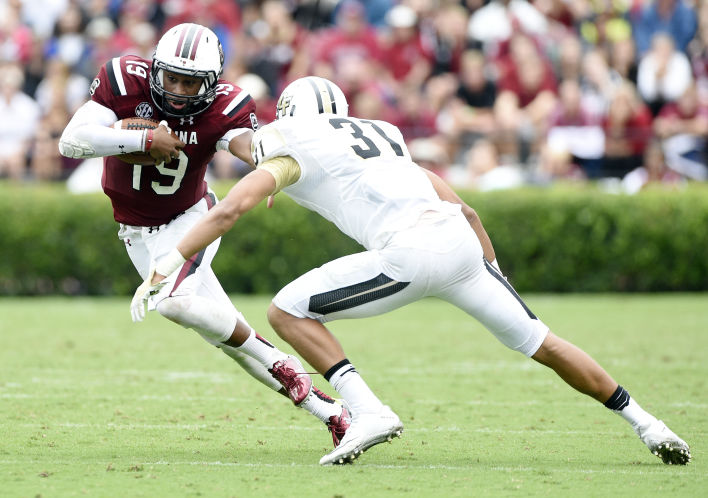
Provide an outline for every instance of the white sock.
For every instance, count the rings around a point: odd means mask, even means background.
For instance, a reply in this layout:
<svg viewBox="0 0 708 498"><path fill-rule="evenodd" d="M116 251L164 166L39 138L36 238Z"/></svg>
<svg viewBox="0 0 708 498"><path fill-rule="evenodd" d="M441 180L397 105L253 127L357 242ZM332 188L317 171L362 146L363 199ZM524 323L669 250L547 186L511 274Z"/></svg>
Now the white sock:
<svg viewBox="0 0 708 498"><path fill-rule="evenodd" d="M617 413L621 416L628 422L629 422L634 430L638 435L652 423L657 420L654 416L644 410L630 397L628 405Z"/></svg>
<svg viewBox="0 0 708 498"><path fill-rule="evenodd" d="M244 353L260 362L266 369L270 369L275 362L286 359L287 355L276 348L266 340L257 335L252 328L249 337L244 341L242 345L234 349Z"/></svg>
<svg viewBox="0 0 708 498"><path fill-rule="evenodd" d="M222 343L219 347L224 353L235 361L250 375L268 387L277 392L281 391L283 387L261 363L245 353L231 346Z"/></svg>
<svg viewBox="0 0 708 498"><path fill-rule="evenodd" d="M342 406L329 396L313 386L312 394L298 406L304 409L323 422L328 423L331 416L339 416L342 412Z"/></svg>
<svg viewBox="0 0 708 498"><path fill-rule="evenodd" d="M331 368L324 376L348 404L353 414L368 413L378 413L383 406L382 402L378 399L358 373L354 367L347 359Z"/></svg>
<svg viewBox="0 0 708 498"><path fill-rule="evenodd" d="M618 386L616 390L610 398L605 402L605 406L621 416L630 424L637 435L641 436L642 431L648 427L652 423L657 420L654 416L642 409L622 386Z"/></svg>

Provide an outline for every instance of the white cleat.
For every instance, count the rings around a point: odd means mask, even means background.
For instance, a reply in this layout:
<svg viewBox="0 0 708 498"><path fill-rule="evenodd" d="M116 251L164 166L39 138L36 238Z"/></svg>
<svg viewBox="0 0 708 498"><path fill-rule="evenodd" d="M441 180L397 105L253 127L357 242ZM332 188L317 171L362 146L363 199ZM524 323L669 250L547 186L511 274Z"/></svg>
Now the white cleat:
<svg viewBox="0 0 708 498"><path fill-rule="evenodd" d="M403 425L397 415L387 406L383 406L379 413L353 415L351 424L337 447L331 452L323 456L320 460L320 465L334 465L351 463L370 447L385 441L390 441L395 437L400 436L403 430Z"/></svg>
<svg viewBox="0 0 708 498"><path fill-rule="evenodd" d="M640 438L653 454L661 459L666 464L687 465L691 460L690 448L687 443L680 438L674 433L660 420L656 420L644 429L639 428L637 432Z"/></svg>

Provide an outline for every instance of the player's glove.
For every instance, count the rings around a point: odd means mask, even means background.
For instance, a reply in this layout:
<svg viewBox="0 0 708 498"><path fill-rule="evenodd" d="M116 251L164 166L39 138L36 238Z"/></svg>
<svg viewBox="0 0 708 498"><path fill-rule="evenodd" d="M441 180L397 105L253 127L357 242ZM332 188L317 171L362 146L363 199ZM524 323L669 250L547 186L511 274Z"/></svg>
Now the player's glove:
<svg viewBox="0 0 708 498"><path fill-rule="evenodd" d="M164 280L155 284L152 284L152 280L156 272L155 266L150 271L147 278L136 290L130 306L132 320L135 322L143 321L146 313L145 308L148 300L152 295L157 294L166 283Z"/></svg>

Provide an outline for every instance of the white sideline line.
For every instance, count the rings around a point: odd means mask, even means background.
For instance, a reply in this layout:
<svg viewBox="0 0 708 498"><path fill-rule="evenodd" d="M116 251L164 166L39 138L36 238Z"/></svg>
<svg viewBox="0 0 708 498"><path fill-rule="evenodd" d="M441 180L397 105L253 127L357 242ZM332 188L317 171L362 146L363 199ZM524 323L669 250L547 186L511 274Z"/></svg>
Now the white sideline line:
<svg viewBox="0 0 708 498"><path fill-rule="evenodd" d="M251 430L263 432L275 432L280 433L284 430L290 431L323 432L324 428L317 425L311 426L298 426L294 425L282 426L268 426L252 424L240 424L236 422L215 422L211 424L116 424L112 423L98 424L64 422L60 423L6 424L0 422L0 428L16 428L20 427L41 430L51 430L55 428L82 429L148 430L186 430L223 429L227 426L240 430ZM525 429L462 428L455 426L430 428L426 427L412 428L406 428L404 433L467 433L490 434L520 434L591 435L596 435L610 437L632 436L632 431L618 431L608 430L600 432L596 430L562 430L529 428ZM708 433L695 431L691 433L692 437L705 437Z"/></svg>
<svg viewBox="0 0 708 498"><path fill-rule="evenodd" d="M44 430L55 428L98 429L106 428L124 430L158 429L163 430L198 430L212 428L223 428L223 425L232 425L245 430L254 430L280 432L284 430L293 431L323 431L325 427L313 426L299 426L295 425L281 426L268 426L253 424L239 424L239 422L206 424L116 424L112 423L102 424L96 424L64 422L65 423L0 424L0 427L15 427L36 428ZM455 426L450 427L420 428L406 428L405 433L437 433L448 432L524 434L529 433L543 434L580 435L585 434L615 436L632 433L625 431L609 431L599 432L595 430L576 430L524 429L513 430L480 428L462 428Z"/></svg>
<svg viewBox="0 0 708 498"><path fill-rule="evenodd" d="M252 405L254 401L238 397L194 396L154 395L131 396L126 394L125 396L98 395L88 396L82 394L81 398L87 400L113 401L129 399L138 400L191 402L194 401L219 401L233 403L243 403ZM457 400L454 405L481 406L524 406L547 405L547 401L536 400L514 401L467 400L463 401ZM56 394L0 393L0 399L72 399L76 399L76 394L71 392L64 394ZM688 402L663 403L663 407L683 408L708 409L708 404ZM449 405L451 401L442 399L438 400L424 399L413 400L414 404L429 405ZM581 398L576 401L553 401L554 406L575 406L589 402L588 400Z"/></svg>
<svg viewBox="0 0 708 498"><path fill-rule="evenodd" d="M677 466L657 466L657 470L647 470L643 469L631 470L624 469L610 470L551 468L545 467L541 469L533 467L505 467L501 466L487 467L480 465L458 466L429 464L425 465L393 465L369 464L358 462L349 467L353 469L362 468L405 470L415 469L424 470L456 470L469 472L470 470L489 471L507 473L530 472L538 472L542 470L549 473L574 474L609 474L632 475L657 475L674 477L679 476L695 476L691 471L677 470ZM261 463L247 463L212 461L156 461L154 462L141 462L136 464L143 466L204 466L258 468L323 468L317 464L291 463L287 464ZM0 460L0 464L15 465L64 465L79 464L84 462L76 462L41 460ZM91 462L104 466L104 462Z"/></svg>

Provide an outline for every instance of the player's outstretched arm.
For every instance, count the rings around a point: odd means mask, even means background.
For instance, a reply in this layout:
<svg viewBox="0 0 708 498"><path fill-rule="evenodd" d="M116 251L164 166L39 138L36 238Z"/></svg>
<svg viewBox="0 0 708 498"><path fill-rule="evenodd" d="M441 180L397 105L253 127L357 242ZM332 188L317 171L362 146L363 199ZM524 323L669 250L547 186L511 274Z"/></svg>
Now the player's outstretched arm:
<svg viewBox="0 0 708 498"><path fill-rule="evenodd" d="M271 173L263 170L257 170L248 174L232 187L226 197L213 208L209 212L200 222L193 227L177 245L176 250L183 259L179 264L167 266L158 261L156 272L160 275L168 275L189 258L229 231L241 216L252 209L271 194L275 189L276 185L275 180Z"/></svg>
<svg viewBox="0 0 708 498"><path fill-rule="evenodd" d="M422 167L421 168L429 178L437 194L442 200L461 205L462 212L479 239L484 251L484 257L491 263L496 265L496 257L492 242L482 224L481 220L475 210L465 203L447 183L434 173Z"/></svg>
<svg viewBox="0 0 708 498"><path fill-rule="evenodd" d="M130 306L133 321L142 321L145 316L145 305L149 297L160 289L161 281L180 267L191 257L229 230L233 226L240 216L249 211L273 192L276 187L276 182L272 174L264 170L257 170L247 175L234 186L223 200L208 212L206 216L190 230L174 249L152 267L148 277L136 290Z"/></svg>

